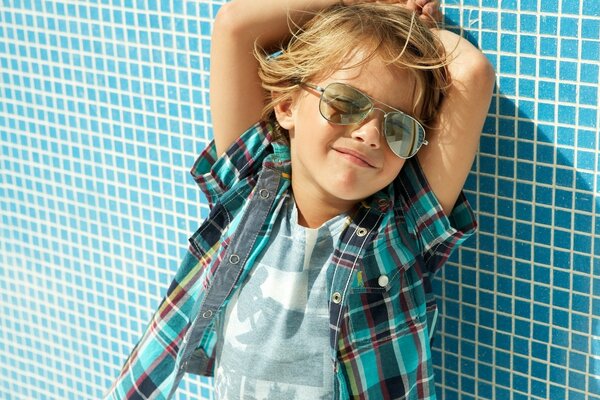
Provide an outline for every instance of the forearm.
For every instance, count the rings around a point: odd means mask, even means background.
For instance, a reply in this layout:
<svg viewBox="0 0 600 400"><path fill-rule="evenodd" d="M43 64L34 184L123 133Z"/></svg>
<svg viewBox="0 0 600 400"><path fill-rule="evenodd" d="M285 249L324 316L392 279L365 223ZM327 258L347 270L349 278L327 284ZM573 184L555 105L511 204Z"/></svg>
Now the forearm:
<svg viewBox="0 0 600 400"><path fill-rule="evenodd" d="M253 53L255 43L269 51L275 48L290 36L290 27L301 25L317 11L334 4L337 0L234 0L223 5L216 17L212 39L210 84L211 111L215 143L219 156L252 124L259 120L264 106L264 93L257 73L259 65Z"/></svg>
<svg viewBox="0 0 600 400"><path fill-rule="evenodd" d="M339 0L234 0L223 5L217 16L215 24L215 34L218 27L235 34L238 40L247 45L253 46L255 41L262 47L269 48L278 44L290 35L290 27L300 26L317 12L329 6L339 3Z"/></svg>

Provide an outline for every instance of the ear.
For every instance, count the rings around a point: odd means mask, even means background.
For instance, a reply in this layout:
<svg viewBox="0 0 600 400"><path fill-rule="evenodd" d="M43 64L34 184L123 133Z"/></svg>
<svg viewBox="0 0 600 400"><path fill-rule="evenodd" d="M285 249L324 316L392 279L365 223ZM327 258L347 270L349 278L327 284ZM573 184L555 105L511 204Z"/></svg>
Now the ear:
<svg viewBox="0 0 600 400"><path fill-rule="evenodd" d="M276 118L280 126L288 131L293 129L295 125L293 114L293 103L292 99L288 99L280 102L275 105L274 108Z"/></svg>

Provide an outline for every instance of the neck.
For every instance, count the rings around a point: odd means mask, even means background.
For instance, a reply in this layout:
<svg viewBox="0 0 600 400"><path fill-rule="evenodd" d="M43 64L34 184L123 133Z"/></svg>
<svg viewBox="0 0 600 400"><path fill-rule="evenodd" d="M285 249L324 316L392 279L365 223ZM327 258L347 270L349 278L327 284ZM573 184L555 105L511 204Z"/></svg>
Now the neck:
<svg viewBox="0 0 600 400"><path fill-rule="evenodd" d="M299 225L310 228L317 228L321 226L327 221L340 214L350 211L357 203L357 201L349 200L342 200L338 199L334 201L326 200L321 193L315 194L305 186L298 188L294 183L294 178L291 184L294 195L294 198L298 212L298 221Z"/></svg>

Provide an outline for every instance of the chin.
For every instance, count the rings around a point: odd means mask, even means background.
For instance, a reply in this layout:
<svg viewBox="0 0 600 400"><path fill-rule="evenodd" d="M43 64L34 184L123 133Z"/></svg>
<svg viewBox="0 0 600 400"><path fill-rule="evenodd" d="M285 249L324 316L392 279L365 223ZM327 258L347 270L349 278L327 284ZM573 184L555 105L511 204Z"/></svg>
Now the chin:
<svg viewBox="0 0 600 400"><path fill-rule="evenodd" d="M371 181L367 188L364 180L359 181L355 179L338 179L336 183L328 186L332 192L335 192L340 199L359 201L368 197L377 192L388 184L381 185Z"/></svg>
<svg viewBox="0 0 600 400"><path fill-rule="evenodd" d="M339 199L344 201L351 202L358 202L363 200L379 190L372 191L358 190L352 190L351 187L346 186L344 187L340 187L336 188L332 187L330 189L333 195Z"/></svg>

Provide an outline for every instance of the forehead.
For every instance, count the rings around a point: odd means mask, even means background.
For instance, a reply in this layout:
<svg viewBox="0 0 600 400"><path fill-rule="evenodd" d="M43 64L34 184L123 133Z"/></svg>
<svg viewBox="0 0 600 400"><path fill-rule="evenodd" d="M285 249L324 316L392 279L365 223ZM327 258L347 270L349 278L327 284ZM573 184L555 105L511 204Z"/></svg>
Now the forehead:
<svg viewBox="0 0 600 400"><path fill-rule="evenodd" d="M340 82L350 84L376 100L405 112L410 112L413 107L416 85L416 78L408 69L386 64L377 56L366 62L359 64L362 60L359 53L351 57L329 76L319 82L319 85L323 87L332 82Z"/></svg>

